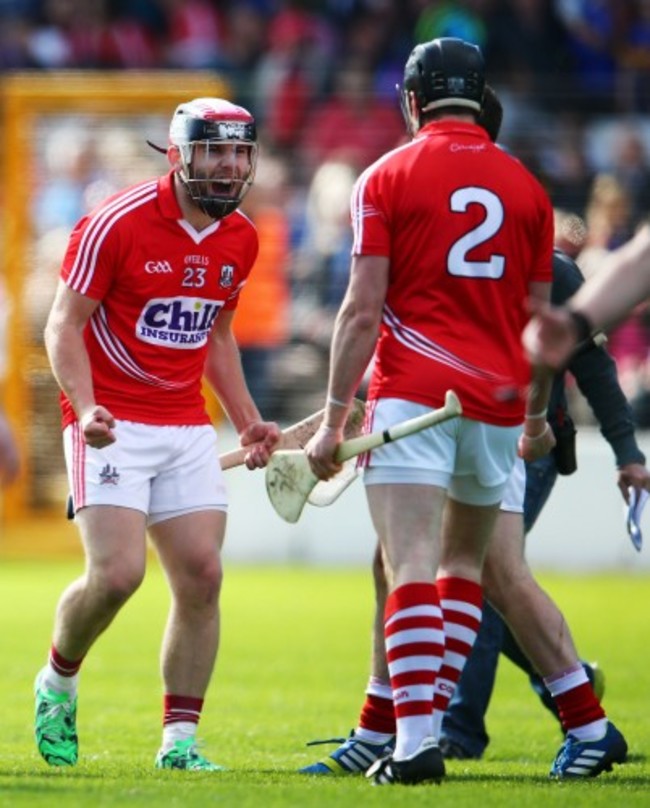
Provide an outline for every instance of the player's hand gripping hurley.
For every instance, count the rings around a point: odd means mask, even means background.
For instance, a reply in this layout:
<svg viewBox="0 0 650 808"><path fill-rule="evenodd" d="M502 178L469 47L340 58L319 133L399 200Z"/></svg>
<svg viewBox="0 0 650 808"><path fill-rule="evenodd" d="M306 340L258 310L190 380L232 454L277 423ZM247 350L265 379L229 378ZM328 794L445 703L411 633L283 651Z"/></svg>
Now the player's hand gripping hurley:
<svg viewBox="0 0 650 808"><path fill-rule="evenodd" d="M275 451L293 449L298 450L303 449L310 439L316 432L322 421L325 411L322 409L283 430L280 441ZM337 474L329 480L319 482L312 492L309 498L310 503L322 507L332 504L340 495L356 478L356 470L353 464L348 464ZM348 439L360 435L365 415L365 404L362 400L355 398L347 417L344 429L344 437ZM223 470L243 465L251 446L238 448L220 455L220 463Z"/></svg>
<svg viewBox="0 0 650 808"><path fill-rule="evenodd" d="M312 491L319 481L311 470L307 456L302 450L286 451L275 451L265 469L267 492L272 505L278 514L286 521L292 523L297 522ZM462 409L459 399L453 391L448 389L443 407L397 424L381 432L377 432L345 440L337 447L336 460L341 463L367 451L377 448L386 443L411 435L442 422L461 415Z"/></svg>
<svg viewBox="0 0 650 808"><path fill-rule="evenodd" d="M324 408L288 427L282 431L281 438L276 450L289 449L295 450L302 449L316 432L322 421L324 414ZM365 412L365 403L359 399L354 399L344 427L344 434L346 438L356 436L360 434ZM221 467L224 471L244 464L247 453L250 451L251 446L244 446L221 454L219 458Z"/></svg>

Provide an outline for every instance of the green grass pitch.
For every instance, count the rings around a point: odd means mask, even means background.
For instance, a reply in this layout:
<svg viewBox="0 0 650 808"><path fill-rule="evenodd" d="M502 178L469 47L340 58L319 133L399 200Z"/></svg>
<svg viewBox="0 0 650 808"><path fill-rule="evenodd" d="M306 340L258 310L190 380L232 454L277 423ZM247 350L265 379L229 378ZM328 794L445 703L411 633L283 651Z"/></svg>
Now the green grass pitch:
<svg viewBox="0 0 650 808"><path fill-rule="evenodd" d="M0 744L0 806L220 806L278 808L318 806L505 806L646 806L650 804L650 590L649 577L622 574L584 577L542 576L542 581L564 610L582 654L599 662L606 674L605 708L627 737L631 753L629 763L591 781L556 783L546 775L561 740L557 725L539 704L521 674L506 660L502 661L488 722L492 743L481 762L449 762L447 779L439 786L373 788L362 778L309 778L295 770L327 753L330 747L306 748L305 741L347 734L356 723L367 676L372 598L369 570L229 566L226 571L222 603L222 644L199 732L208 757L228 767L228 773L193 773L154 771L153 761L160 739L161 700L157 655L168 603L165 581L152 557L145 583L91 652L83 667L79 702L80 764L69 770L50 769L36 753L32 732L32 680L48 654L54 606L64 586L81 571L81 561L0 561L1 629L0 692L2 696Z"/></svg>

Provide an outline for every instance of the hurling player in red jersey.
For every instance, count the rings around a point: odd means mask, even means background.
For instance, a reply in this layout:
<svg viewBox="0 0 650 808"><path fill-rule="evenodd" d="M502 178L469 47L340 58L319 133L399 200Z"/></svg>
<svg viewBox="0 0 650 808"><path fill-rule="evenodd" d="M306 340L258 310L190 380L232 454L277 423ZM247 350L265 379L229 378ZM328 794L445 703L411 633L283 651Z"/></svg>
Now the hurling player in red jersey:
<svg viewBox="0 0 650 808"><path fill-rule="evenodd" d="M483 58L477 46L449 37L416 46L406 65L402 101L411 141L380 158L361 175L353 190L352 211L354 238L350 282L335 325L325 419L306 449L315 475L327 479L340 468L333 458L349 404L373 354L375 361L369 388L368 420L373 431L442 405L447 388L455 390L464 408L462 417L372 452L366 462L364 478L371 516L380 542L390 589L383 622L396 722L395 749L369 768L367 775L376 784L438 781L445 775L444 763L437 742L440 721L471 650L482 616L481 566L517 452L530 461L548 451L555 441L544 419L551 380L547 372L534 379L520 344L529 298L549 300L553 243L553 216L550 202L538 182L520 163L495 146L477 122L485 85ZM440 544L448 548L441 562Z"/></svg>
<svg viewBox="0 0 650 808"><path fill-rule="evenodd" d="M553 778L594 777L627 759L627 744L619 729L608 719L600 703L604 679L597 666L579 660L571 631L558 607L536 581L525 559L525 535L534 525L560 471L559 453L551 452L527 465L518 457L509 478L483 565L482 582L484 599L481 624L471 652L442 721L434 727L444 759L480 758L489 741L484 721L495 681L499 653L503 653L528 674L543 702L558 717L565 739L549 771ZM347 738L334 738L309 744L337 743L338 747L325 758L299 769L302 774L325 776L346 776L365 772L394 746L395 720L384 638L383 617L388 590L379 546L372 561L375 597L370 674L357 726ZM569 367L600 422L604 438L611 444L619 466L619 487L627 493L628 487L643 488L650 478L644 456L635 440L629 408L617 382L614 361L591 341ZM559 301L568 298L583 280L572 259L556 250L553 259L552 300ZM479 121L493 141L497 140L504 110L494 90L486 83ZM547 418L553 429L569 425L562 374L554 377ZM555 449L566 450L567 442L560 439ZM565 460L561 471L568 474L569 466Z"/></svg>
<svg viewBox="0 0 650 808"><path fill-rule="evenodd" d="M218 98L201 98L179 105L172 118L166 152L170 173L116 193L78 223L71 236L44 336L51 367L61 389L66 461L74 510L86 556L86 571L64 591L57 608L49 660L36 679L35 735L40 754L51 766L75 765L78 755L76 716L78 673L85 655L144 579L148 532L169 581L172 603L162 645L161 662L164 696L162 743L154 764L161 769L220 770L197 750L196 733L219 642L219 597L222 575L220 553L226 527L227 495L217 451L217 439L201 393L202 378L206 377L245 446L252 445L246 461L248 468L264 466L280 435L277 424L263 420L248 390L231 328L237 301L258 253L258 238L252 222L237 209L254 179L257 150L255 121L247 110Z"/></svg>

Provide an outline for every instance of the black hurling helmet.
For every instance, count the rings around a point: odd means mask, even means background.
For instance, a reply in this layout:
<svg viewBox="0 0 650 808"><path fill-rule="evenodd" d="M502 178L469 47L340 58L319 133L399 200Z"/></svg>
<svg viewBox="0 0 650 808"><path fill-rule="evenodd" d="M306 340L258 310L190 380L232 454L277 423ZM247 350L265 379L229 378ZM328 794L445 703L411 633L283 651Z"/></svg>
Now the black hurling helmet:
<svg viewBox="0 0 650 808"><path fill-rule="evenodd" d="M481 108L485 83L485 68L483 56L478 46L457 38L443 37L416 46L411 53L405 66L403 84L400 94L400 102L407 127L411 132L408 98L410 91L414 94L419 112L427 112L443 107L463 107L479 112Z"/></svg>
<svg viewBox="0 0 650 808"><path fill-rule="evenodd" d="M172 118L169 134L169 142L179 148L181 164L179 175L190 196L206 214L215 219L222 219L237 209L253 183L257 159L257 138L254 117L245 109L220 98L198 98L178 106ZM229 144L249 147L249 166L245 176L220 180L213 180L199 174L195 167L195 156L200 148L206 150L217 144Z"/></svg>

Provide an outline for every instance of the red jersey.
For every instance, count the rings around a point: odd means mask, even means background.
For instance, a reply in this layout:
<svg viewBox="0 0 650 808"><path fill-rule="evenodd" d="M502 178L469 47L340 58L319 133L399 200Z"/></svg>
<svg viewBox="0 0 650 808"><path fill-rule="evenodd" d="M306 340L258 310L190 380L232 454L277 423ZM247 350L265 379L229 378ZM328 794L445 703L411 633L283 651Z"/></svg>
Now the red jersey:
<svg viewBox="0 0 650 808"><path fill-rule="evenodd" d="M210 423L200 388L210 332L221 310L233 309L258 253L258 235L251 221L238 211L198 232L184 218L175 196L171 174L138 184L111 197L79 222L72 233L60 275L72 290L101 302L83 332L90 360L96 399L119 419L151 424L190 425ZM66 396L62 396L63 426L77 419Z"/></svg>
<svg viewBox="0 0 650 808"><path fill-rule="evenodd" d="M480 126L449 120L427 124L411 142L390 152L368 168L358 179L352 196L353 254L382 256L390 258L389 282L368 398L393 397L441 407L447 388L459 394L465 416L491 424L507 426L522 423L530 368L521 344L521 333L529 317L526 307L530 281L552 282L553 216L550 201L539 183L521 163L493 144Z"/></svg>

